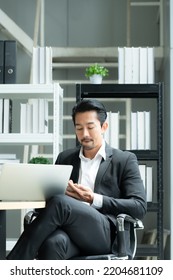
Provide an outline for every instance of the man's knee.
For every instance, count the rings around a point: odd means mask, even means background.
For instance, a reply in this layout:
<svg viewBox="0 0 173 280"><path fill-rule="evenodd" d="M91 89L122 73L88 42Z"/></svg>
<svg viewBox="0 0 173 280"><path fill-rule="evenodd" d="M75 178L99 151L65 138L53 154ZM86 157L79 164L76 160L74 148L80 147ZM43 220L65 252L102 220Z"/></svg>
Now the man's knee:
<svg viewBox="0 0 173 280"><path fill-rule="evenodd" d="M55 236L51 236L46 239L42 245L39 251L38 258L41 259L66 259L67 245L67 241L66 234L64 234L64 232L59 231Z"/></svg>
<svg viewBox="0 0 173 280"><path fill-rule="evenodd" d="M56 195L52 197L47 201L47 205L64 205L69 204L72 198L69 197L69 196L62 194L60 195Z"/></svg>

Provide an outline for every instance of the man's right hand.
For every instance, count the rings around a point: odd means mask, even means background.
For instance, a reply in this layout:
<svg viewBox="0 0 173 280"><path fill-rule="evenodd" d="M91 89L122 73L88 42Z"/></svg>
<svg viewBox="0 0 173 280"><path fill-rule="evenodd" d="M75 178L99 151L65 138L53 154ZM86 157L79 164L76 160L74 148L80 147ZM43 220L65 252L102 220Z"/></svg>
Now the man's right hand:
<svg viewBox="0 0 173 280"><path fill-rule="evenodd" d="M92 190L89 187L83 186L80 184L75 183L71 180L70 179L66 190L66 194L72 197L82 201L87 202L91 204L93 203L94 194Z"/></svg>

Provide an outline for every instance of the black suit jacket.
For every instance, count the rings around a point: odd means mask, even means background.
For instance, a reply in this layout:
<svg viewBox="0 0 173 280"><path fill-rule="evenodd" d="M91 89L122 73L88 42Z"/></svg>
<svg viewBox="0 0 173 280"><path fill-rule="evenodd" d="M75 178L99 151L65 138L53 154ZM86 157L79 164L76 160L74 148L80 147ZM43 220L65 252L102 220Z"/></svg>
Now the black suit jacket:
<svg viewBox="0 0 173 280"><path fill-rule="evenodd" d="M135 218L142 219L146 212L146 199L144 187L141 178L138 165L137 159L135 155L130 152L111 148L107 143L105 148L106 152L106 160L102 160L96 177L95 184L94 192L103 195L103 206L97 210L109 217L115 225L115 218L119 213L123 213L128 214ZM77 148L67 150L60 153L57 158L55 164L69 164L74 166L72 171L71 178L74 182L78 183L80 164L80 160L79 155L80 147L75 147Z"/></svg>

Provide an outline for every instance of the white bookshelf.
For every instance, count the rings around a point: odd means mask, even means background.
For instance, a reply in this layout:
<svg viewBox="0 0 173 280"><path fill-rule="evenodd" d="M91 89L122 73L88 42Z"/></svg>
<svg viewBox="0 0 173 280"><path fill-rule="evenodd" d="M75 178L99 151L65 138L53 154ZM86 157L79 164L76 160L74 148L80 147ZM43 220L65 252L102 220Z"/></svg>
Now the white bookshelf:
<svg viewBox="0 0 173 280"><path fill-rule="evenodd" d="M10 144L15 145L19 144L22 145L53 145L53 161L55 161L57 155L62 148L62 138L63 134L62 129L63 104L63 90L58 83L53 83L51 84L4 84L0 85L0 98L19 99L19 103L23 99L27 100L36 98L40 98L52 100L53 104L53 119L52 117L53 125L53 131L50 133L43 133L45 134L39 133L35 134L31 133L24 134L18 133L2 133L0 136L0 144L5 145ZM19 122L20 120L20 113L19 115Z"/></svg>

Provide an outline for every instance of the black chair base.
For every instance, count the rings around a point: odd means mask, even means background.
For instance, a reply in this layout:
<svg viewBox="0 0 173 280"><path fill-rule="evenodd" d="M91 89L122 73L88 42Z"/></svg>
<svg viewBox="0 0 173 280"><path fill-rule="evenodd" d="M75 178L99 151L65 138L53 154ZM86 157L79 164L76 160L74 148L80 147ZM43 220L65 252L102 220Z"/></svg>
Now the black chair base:
<svg viewBox="0 0 173 280"><path fill-rule="evenodd" d="M117 256L113 254L106 254L102 255L98 255L84 256L79 256L71 258L71 260L128 260L129 258L128 256L120 257Z"/></svg>

